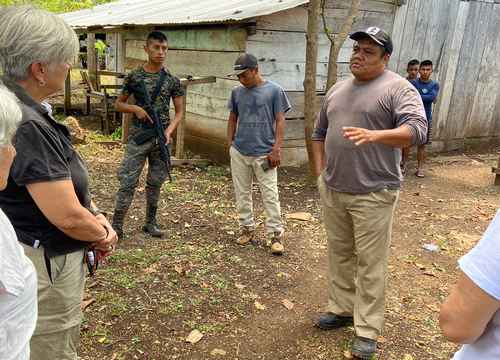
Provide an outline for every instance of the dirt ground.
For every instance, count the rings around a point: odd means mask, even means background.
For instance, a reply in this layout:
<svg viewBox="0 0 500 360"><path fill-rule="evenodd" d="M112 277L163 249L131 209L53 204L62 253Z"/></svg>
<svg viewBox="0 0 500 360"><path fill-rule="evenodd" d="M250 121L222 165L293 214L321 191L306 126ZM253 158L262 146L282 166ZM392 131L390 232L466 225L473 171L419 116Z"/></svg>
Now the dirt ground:
<svg viewBox="0 0 500 360"><path fill-rule="evenodd" d="M139 185L125 228L127 236L114 254L87 283L87 303L93 302L85 309L80 355L84 359L343 359L354 329L326 332L313 328L313 322L326 305L326 238L321 219L318 195L315 186L309 183L304 170L280 168L279 183L283 215L307 211L313 217L306 221L287 219L286 255L274 258L263 243L242 247L234 243L238 228L230 175L228 167L209 166L204 168L186 167L173 169L174 182L164 185L158 220L168 235L162 240L145 237L140 230L144 217L144 177ZM430 158L426 179L418 179L411 175L405 180L396 216L389 269L390 274L387 296L386 324L379 345L378 359L449 359L457 347L446 342L440 334L438 323L439 306L457 277L456 260L475 244L500 205L499 188L494 187L491 167L496 161L497 153L459 156ZM111 213L117 185L116 170L122 155L122 146L97 145L89 136L86 143L77 147L89 164L92 194L100 207ZM263 213L257 186L254 190L254 201L259 222L259 238L263 240ZM204 336L193 345L185 340L194 329ZM429 243L440 245L440 252L429 252L421 247Z"/></svg>

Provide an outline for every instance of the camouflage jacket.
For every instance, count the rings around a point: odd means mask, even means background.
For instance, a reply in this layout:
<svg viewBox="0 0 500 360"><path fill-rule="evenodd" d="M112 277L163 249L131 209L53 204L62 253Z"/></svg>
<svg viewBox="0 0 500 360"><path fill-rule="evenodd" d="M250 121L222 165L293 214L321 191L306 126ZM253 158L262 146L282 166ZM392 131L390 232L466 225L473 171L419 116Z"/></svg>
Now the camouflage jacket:
<svg viewBox="0 0 500 360"><path fill-rule="evenodd" d="M142 66L129 73L124 80L122 91L122 95L133 95L138 106L144 106L145 101L141 81L144 81L147 90L151 99L158 80L160 76L160 72L156 73L150 73L145 71ZM185 95L185 91L181 85L179 79L171 74L167 69L164 68L161 70L166 72L166 77L161 89L153 105L159 117L165 126L168 126L170 119L169 113L170 107L170 99L176 97ZM134 116L134 125L137 125L141 122ZM147 127L146 122L140 127Z"/></svg>

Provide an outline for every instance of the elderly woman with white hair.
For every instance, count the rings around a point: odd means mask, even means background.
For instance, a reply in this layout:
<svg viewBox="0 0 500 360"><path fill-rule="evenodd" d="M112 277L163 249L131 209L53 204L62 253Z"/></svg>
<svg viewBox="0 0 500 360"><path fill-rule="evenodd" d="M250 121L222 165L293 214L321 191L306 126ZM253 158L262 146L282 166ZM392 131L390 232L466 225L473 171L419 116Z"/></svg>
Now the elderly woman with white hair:
<svg viewBox="0 0 500 360"><path fill-rule="evenodd" d="M85 164L72 146L68 129L54 119L41 102L49 96L62 89L71 64L78 54L78 42L75 32L59 17L48 12L30 7L0 7L0 65L4 75L1 80L19 99L22 112L22 120L12 142L17 153L11 168L6 189L0 193L0 206L11 222L22 246L36 268L38 284L38 320L31 342L31 358L38 360L76 360L80 326L82 317L80 306L83 295L85 278L84 249L94 248L98 257L106 256L113 250L117 240L116 234L107 220L93 205L88 187L88 174Z"/></svg>
<svg viewBox="0 0 500 360"><path fill-rule="evenodd" d="M25 255L23 249L17 240L16 233L4 212L0 208L0 339L0 360L29 360L30 353L29 348L29 342L35 328L37 316L37 285L35 268L32 263ZM21 119L22 115L15 96L4 87L0 85L0 191L6 188L10 169L16 153L14 148L11 144L12 137Z"/></svg>

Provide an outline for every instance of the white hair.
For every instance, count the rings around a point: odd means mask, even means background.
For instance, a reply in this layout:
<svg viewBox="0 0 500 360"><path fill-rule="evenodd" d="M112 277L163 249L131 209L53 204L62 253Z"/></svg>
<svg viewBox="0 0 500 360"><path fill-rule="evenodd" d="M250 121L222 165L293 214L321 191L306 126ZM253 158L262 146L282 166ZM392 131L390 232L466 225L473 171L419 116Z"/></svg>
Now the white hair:
<svg viewBox="0 0 500 360"><path fill-rule="evenodd" d="M19 101L16 96L0 83L0 146L3 146L11 144L12 138L22 118L22 112L19 105Z"/></svg>
<svg viewBox="0 0 500 360"><path fill-rule="evenodd" d="M25 80L30 74L30 65L34 63L43 63L49 65L58 65L64 63L74 63L79 51L79 44L77 36L73 29L60 17L52 13L29 6L12 6L8 7L0 7L0 66L3 70L4 74L16 80Z"/></svg>

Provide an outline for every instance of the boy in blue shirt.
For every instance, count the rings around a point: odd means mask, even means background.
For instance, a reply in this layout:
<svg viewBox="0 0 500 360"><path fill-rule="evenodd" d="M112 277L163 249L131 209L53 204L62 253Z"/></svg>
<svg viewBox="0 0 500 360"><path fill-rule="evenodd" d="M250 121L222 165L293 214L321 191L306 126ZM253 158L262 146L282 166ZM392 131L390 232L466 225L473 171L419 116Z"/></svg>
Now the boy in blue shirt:
<svg viewBox="0 0 500 360"><path fill-rule="evenodd" d="M418 59L413 59L409 61L407 65L407 77L406 77L408 81L416 80L418 77L420 62Z"/></svg>
<svg viewBox="0 0 500 360"><path fill-rule="evenodd" d="M424 177L423 169L422 171L425 158L425 145L430 144L431 140L432 114L432 104L435 103L439 92L439 83L431 79L431 75L433 71L433 64L431 60L425 60L420 63L419 73L420 77L410 81L420 93L424 106L428 123L427 141L426 144L419 145L417 149L417 159L418 163L417 172L414 174L418 177Z"/></svg>

